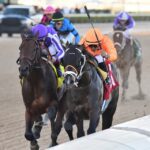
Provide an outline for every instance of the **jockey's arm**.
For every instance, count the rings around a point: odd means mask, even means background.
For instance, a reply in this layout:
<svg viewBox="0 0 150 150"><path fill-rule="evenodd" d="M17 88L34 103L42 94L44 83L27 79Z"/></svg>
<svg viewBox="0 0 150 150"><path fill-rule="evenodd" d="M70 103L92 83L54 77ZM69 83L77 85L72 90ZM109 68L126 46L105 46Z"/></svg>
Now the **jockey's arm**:
<svg viewBox="0 0 150 150"><path fill-rule="evenodd" d="M52 42L52 43L57 51L57 52L56 56L58 60L61 60L63 58L64 54L64 50L61 44L58 36L57 35L58 34L53 35Z"/></svg>
<svg viewBox="0 0 150 150"><path fill-rule="evenodd" d="M71 22L68 27L70 32L75 36L75 44L78 44L80 40L80 38L79 34Z"/></svg>
<svg viewBox="0 0 150 150"><path fill-rule="evenodd" d="M135 24L135 23L134 19L130 16L129 17L129 24L127 25L127 29L131 29L134 28Z"/></svg>
<svg viewBox="0 0 150 150"><path fill-rule="evenodd" d="M102 49L103 49L107 52L108 56L108 59L111 61L115 61L117 59L117 55L116 48L115 48L113 43L111 39L109 37L105 36L104 37L102 43Z"/></svg>

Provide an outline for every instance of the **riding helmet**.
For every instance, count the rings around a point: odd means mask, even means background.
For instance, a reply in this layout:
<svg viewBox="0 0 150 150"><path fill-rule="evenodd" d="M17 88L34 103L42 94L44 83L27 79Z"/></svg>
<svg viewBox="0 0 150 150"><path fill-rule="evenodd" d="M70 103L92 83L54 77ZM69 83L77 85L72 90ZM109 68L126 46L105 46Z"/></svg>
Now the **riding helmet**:
<svg viewBox="0 0 150 150"><path fill-rule="evenodd" d="M47 36L48 32L48 30L46 26L42 24L38 24L34 26L33 26L31 30L35 36L38 32L38 38L39 40Z"/></svg>
<svg viewBox="0 0 150 150"><path fill-rule="evenodd" d="M52 19L54 22L61 21L65 18L64 17L62 13L60 12L55 12L52 17Z"/></svg>

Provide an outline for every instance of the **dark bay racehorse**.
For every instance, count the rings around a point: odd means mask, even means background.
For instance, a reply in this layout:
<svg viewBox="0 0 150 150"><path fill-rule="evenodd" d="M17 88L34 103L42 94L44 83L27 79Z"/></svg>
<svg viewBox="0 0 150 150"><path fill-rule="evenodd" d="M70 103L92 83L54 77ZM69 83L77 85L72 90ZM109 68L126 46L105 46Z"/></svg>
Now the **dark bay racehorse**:
<svg viewBox="0 0 150 150"><path fill-rule="evenodd" d="M30 36L22 34L22 42L20 46L20 55L18 61L17 61L20 66L19 67L20 77L22 80L22 93L23 99L25 106L26 109L25 114L26 127L25 134L25 138L30 141L31 149L32 150L38 150L39 148L38 144L36 139L40 136L33 133L32 128L35 121L39 122L40 121L42 120L41 114L47 112L50 120L51 122L51 128L53 131L54 125L54 121L56 114L57 104L58 100L57 91L57 79L52 67L50 65L46 60L42 59L41 54L41 49L37 40L38 36L38 32L36 36L30 35Z"/></svg>
<svg viewBox="0 0 150 150"><path fill-rule="evenodd" d="M123 90L122 95L122 100L125 100L126 98L126 91L128 88L128 79L131 67L134 66L135 68L136 74L136 78L138 83L139 91L138 96L137 94L136 98L140 98L140 99L144 97L141 87L141 82L142 64L142 59L141 55L137 57L135 54L136 53L131 40L127 39L124 34L124 32L120 31L114 31L113 38L114 43L117 50L118 55L118 59L116 63L116 64L120 71L120 73L122 80L122 86ZM136 45L137 43L140 49L141 47L138 41L136 39Z"/></svg>
<svg viewBox="0 0 150 150"><path fill-rule="evenodd" d="M102 79L97 72L95 66L89 61L95 58L93 58L85 54L84 56L83 51L83 47L77 45L73 45L69 46L65 53L65 55L63 59L63 63L65 68L63 90L63 95L59 103L58 112L56 119L55 131L52 134L52 146L57 145L57 138L59 133L60 133L62 126L62 121L65 113L66 115L65 129L69 136L70 140L74 139L73 138L72 127L73 124L76 124L77 128L77 137L81 137L85 135L83 124L83 120L85 119L89 119L89 127L86 134L90 134L96 132L96 128L98 125L100 117L103 98L103 83ZM119 93L119 88L117 88L113 91L111 101L108 106L106 110L102 115L102 129L106 129L110 127L112 124L113 116L116 110Z"/></svg>

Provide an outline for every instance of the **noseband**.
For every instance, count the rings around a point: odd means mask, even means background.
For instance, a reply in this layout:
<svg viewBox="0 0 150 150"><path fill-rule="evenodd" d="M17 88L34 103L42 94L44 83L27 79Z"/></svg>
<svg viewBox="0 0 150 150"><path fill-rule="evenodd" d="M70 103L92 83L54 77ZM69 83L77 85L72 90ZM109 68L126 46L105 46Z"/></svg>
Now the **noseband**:
<svg viewBox="0 0 150 150"><path fill-rule="evenodd" d="M78 82L81 77L83 73L83 69L85 65L86 61L86 56L82 54L81 50L77 48L74 48L78 51L79 51L83 58L83 64L82 64L80 69L78 73L77 69L73 66L71 65L67 65L65 68L64 77L66 77L68 75L72 76L73 80L75 85L78 86ZM65 51L67 52L69 49L69 48ZM71 71L69 69L70 67Z"/></svg>

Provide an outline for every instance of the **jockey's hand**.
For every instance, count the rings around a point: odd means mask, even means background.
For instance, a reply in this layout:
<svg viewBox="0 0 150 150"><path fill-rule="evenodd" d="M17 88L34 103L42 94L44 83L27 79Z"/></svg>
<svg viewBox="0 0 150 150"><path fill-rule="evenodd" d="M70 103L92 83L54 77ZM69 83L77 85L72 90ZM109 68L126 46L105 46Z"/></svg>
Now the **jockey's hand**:
<svg viewBox="0 0 150 150"><path fill-rule="evenodd" d="M57 60L56 56L52 56L52 61L54 64Z"/></svg>
<svg viewBox="0 0 150 150"><path fill-rule="evenodd" d="M102 50L101 54L104 58L108 59L110 57L108 53L104 50Z"/></svg>
<svg viewBox="0 0 150 150"><path fill-rule="evenodd" d="M124 31L128 28L125 26L123 26L122 29Z"/></svg>

